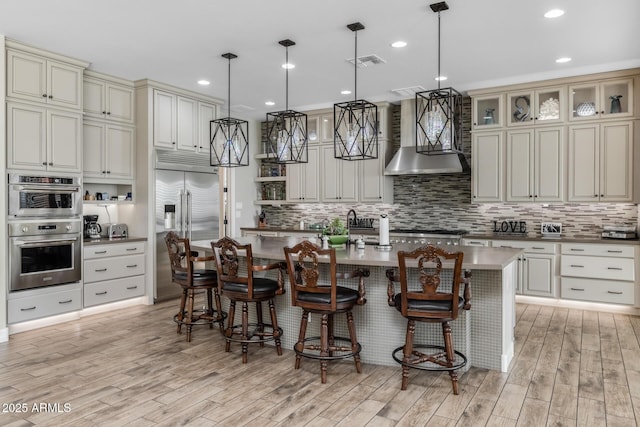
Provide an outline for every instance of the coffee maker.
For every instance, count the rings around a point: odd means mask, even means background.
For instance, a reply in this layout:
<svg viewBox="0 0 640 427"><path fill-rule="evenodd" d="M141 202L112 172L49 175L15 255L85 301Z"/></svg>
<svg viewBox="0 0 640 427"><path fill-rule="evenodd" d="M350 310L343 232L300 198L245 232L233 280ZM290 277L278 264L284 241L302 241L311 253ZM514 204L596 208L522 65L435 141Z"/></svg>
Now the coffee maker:
<svg viewBox="0 0 640 427"><path fill-rule="evenodd" d="M97 215L83 215L84 225L84 238L100 238L101 228L100 224L98 224L98 220L99 216Z"/></svg>

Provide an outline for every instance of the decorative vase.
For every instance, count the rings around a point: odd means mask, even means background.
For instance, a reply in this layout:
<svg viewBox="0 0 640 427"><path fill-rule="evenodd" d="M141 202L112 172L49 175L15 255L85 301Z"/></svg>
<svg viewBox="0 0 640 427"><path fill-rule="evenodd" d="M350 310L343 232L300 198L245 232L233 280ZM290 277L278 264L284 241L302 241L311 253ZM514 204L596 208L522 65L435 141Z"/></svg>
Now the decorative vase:
<svg viewBox="0 0 640 427"><path fill-rule="evenodd" d="M487 108L485 111L484 120L484 124L486 125L490 125L495 123L494 114L495 108Z"/></svg>
<svg viewBox="0 0 640 427"><path fill-rule="evenodd" d="M620 113L621 111L621 106L620 99L623 95L613 95L615 96L610 96L611 102L610 112L611 114Z"/></svg>
<svg viewBox="0 0 640 427"><path fill-rule="evenodd" d="M577 115L582 117L595 115L595 103L591 102L584 102L577 105L576 112Z"/></svg>

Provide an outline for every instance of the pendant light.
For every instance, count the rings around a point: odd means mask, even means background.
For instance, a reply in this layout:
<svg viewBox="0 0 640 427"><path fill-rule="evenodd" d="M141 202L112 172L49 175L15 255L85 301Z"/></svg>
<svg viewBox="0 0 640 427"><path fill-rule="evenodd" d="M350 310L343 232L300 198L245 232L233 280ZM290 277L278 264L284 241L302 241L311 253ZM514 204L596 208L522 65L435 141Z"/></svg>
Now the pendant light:
<svg viewBox="0 0 640 427"><path fill-rule="evenodd" d="M449 9L445 1L429 5L431 10L438 14L438 74L436 78L438 85L437 89L416 93L416 149L418 153L429 155L450 154L454 153L463 154L461 133L462 111L462 95L452 87L441 89L440 83L443 79L440 71L440 12Z"/></svg>
<svg viewBox="0 0 640 427"><path fill-rule="evenodd" d="M355 76L353 101L338 103L334 104L334 158L348 160L357 160L376 159L378 155L378 133L377 106L365 100L357 100L357 70L358 66L357 45L357 32L366 28L361 23L357 22L347 25L348 29L354 32L355 38L354 72Z"/></svg>
<svg viewBox="0 0 640 427"><path fill-rule="evenodd" d="M231 59L237 58L237 55L230 53L226 53L221 56L228 60L228 113L227 117L210 121L210 166L228 167L248 166L249 162L248 127L248 122L230 117L230 101L231 85L230 81L231 67Z"/></svg>
<svg viewBox="0 0 640 427"><path fill-rule="evenodd" d="M285 91L285 110L271 113L267 113L267 161L281 164L308 163L308 154L307 145L308 141L307 132L307 114L288 109L288 75L289 69L288 48L296 44L291 40L287 39L278 42L285 47L286 55L286 61L284 66L286 78Z"/></svg>

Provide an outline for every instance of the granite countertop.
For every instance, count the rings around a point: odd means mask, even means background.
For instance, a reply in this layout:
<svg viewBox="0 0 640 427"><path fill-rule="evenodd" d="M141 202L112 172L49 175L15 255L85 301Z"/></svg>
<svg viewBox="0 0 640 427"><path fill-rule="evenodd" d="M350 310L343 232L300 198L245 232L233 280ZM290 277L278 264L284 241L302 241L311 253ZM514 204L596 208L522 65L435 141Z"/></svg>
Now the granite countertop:
<svg viewBox="0 0 640 427"><path fill-rule="evenodd" d="M117 238L113 239L105 238L96 238L98 239L84 238L83 242L85 246L89 246L103 244L108 244L125 243L143 241L147 241L146 237L130 236L126 238Z"/></svg>
<svg viewBox="0 0 640 427"><path fill-rule="evenodd" d="M401 250L410 251L420 246L415 244L394 244L390 250L378 250L372 245L368 245L363 249L357 249L352 244L342 249L336 249L336 260L338 264L393 267L398 265L397 253ZM501 270L523 253L522 249L463 246L457 246L456 249L464 253L463 267L469 269L492 270ZM277 260L284 260L283 247L291 247L302 241L302 238L290 237L260 237L252 236L235 239L242 244L251 243L253 257ZM211 251L210 240L196 241L191 242L191 249ZM328 262L328 257L319 259L320 262ZM445 266L452 263L444 262Z"/></svg>
<svg viewBox="0 0 640 427"><path fill-rule="evenodd" d="M502 234L492 233L481 234L477 233L471 233L464 236L464 239L471 240L475 239L486 240L497 240L532 241L546 242L565 243L585 243L608 244L640 245L640 239L615 239L596 237L564 237L562 236L558 238L552 237L544 237L536 235L531 236L529 235Z"/></svg>

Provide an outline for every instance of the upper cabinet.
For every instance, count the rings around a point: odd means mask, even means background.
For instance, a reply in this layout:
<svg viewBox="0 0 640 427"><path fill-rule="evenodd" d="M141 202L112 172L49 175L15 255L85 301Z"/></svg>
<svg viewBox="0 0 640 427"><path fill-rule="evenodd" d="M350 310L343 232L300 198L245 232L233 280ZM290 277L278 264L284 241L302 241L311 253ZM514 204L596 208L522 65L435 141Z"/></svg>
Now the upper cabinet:
<svg viewBox="0 0 640 427"><path fill-rule="evenodd" d="M216 105L200 101L194 98L180 95L163 90L155 89L153 93L153 136L154 146L164 148L201 153L209 153L209 143L210 121L216 119Z"/></svg>
<svg viewBox="0 0 640 427"><path fill-rule="evenodd" d="M592 120L600 118L617 118L633 116L633 79L629 78L619 79L606 80L601 82L572 85L569 86L569 92L570 112L569 119L573 121L588 120Z"/></svg>
<svg viewBox="0 0 640 427"><path fill-rule="evenodd" d="M503 131L495 131L493 132L479 132L473 135L472 152L472 157L474 165L472 169L472 202L503 202L504 160Z"/></svg>
<svg viewBox="0 0 640 427"><path fill-rule="evenodd" d="M501 94L493 94L495 95L481 96L473 98L472 125L474 130L490 129L495 128L499 128L504 126L504 96Z"/></svg>
<svg viewBox="0 0 640 427"><path fill-rule="evenodd" d="M134 89L132 84L127 84L119 79L112 78L94 72L86 71L83 81L83 111L85 116L130 124L134 124Z"/></svg>
<svg viewBox="0 0 640 427"><path fill-rule="evenodd" d="M543 88L536 90L527 90L507 93L507 126L525 126L535 124L547 124L556 123L564 121L564 110L566 109L565 92L565 88L561 86L557 87Z"/></svg>
<svg viewBox="0 0 640 427"><path fill-rule="evenodd" d="M54 109L49 109L42 106L7 102L7 168L54 172L80 173L82 169L82 117L80 113Z"/></svg>
<svg viewBox="0 0 640 427"><path fill-rule="evenodd" d="M81 109L83 100L82 95L83 66L57 60L24 51L7 48L7 97L35 102L54 106L75 109Z"/></svg>

